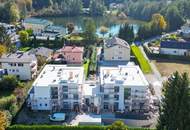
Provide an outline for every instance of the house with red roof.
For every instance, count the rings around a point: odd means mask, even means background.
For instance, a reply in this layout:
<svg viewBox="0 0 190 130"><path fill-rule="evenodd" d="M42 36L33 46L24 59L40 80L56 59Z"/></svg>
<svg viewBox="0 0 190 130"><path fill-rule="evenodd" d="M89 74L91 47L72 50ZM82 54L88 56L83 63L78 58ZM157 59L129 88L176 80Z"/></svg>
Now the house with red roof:
<svg viewBox="0 0 190 130"><path fill-rule="evenodd" d="M54 54L52 58L53 58L54 61L59 61L63 62L63 61L68 64L82 64L83 60L84 47L70 46L65 46L59 50Z"/></svg>

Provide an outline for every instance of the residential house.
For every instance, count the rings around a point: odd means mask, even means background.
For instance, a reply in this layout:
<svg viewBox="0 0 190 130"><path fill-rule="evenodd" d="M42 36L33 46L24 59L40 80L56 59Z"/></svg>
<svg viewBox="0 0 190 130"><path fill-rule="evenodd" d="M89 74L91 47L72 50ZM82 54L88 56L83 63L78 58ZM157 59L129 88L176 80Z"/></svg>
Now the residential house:
<svg viewBox="0 0 190 130"><path fill-rule="evenodd" d="M135 111L139 112L140 111L145 112L150 110L152 106L151 94L149 90L149 83L148 83L139 66L134 66L126 65L128 66L108 67L100 67L100 89L102 96L102 101L101 109L104 111L113 111L111 112L118 111L122 111L120 112L129 111Z"/></svg>
<svg viewBox="0 0 190 130"><path fill-rule="evenodd" d="M36 34L40 33L46 29L44 28L46 28L51 25L53 24L53 23L49 21L44 19L32 18L27 18L23 20L22 25L26 30L28 29L32 29L34 34Z"/></svg>
<svg viewBox="0 0 190 130"><path fill-rule="evenodd" d="M190 23L189 23L185 24L185 25L181 27L181 32L184 38L190 38Z"/></svg>
<svg viewBox="0 0 190 130"><path fill-rule="evenodd" d="M63 48L57 51L58 52L54 54L52 58L56 61L57 60L64 60L66 63L71 64L82 64L83 62L83 57L84 49L83 47L69 46L64 46Z"/></svg>
<svg viewBox="0 0 190 130"><path fill-rule="evenodd" d="M112 36L112 38L105 41L104 50L104 60L107 61L129 61L130 59L130 48L129 44L125 41L119 38L114 36L113 38Z"/></svg>
<svg viewBox="0 0 190 130"><path fill-rule="evenodd" d="M190 42L184 41L162 41L160 44L160 54L174 55L183 56L190 56Z"/></svg>
<svg viewBox="0 0 190 130"><path fill-rule="evenodd" d="M29 54L33 54L37 56L41 56L47 59L48 58L52 56L53 52L53 50L45 47L37 47L39 48L34 48L28 51Z"/></svg>
<svg viewBox="0 0 190 130"><path fill-rule="evenodd" d="M0 59L0 61L2 69L4 69L5 73L9 75L13 75L17 76L20 80L30 80L34 78L37 74L37 59L35 55L27 53L21 52L17 52L15 53L5 54L4 53Z"/></svg>

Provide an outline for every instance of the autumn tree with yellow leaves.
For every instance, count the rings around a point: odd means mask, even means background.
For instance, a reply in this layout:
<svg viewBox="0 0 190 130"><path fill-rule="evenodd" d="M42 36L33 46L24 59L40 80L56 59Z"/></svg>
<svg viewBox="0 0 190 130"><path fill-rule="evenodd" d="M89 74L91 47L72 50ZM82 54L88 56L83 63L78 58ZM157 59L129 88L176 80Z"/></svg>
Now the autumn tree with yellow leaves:
<svg viewBox="0 0 190 130"><path fill-rule="evenodd" d="M6 113L2 111L0 111L0 130L5 130L5 129L7 125Z"/></svg>

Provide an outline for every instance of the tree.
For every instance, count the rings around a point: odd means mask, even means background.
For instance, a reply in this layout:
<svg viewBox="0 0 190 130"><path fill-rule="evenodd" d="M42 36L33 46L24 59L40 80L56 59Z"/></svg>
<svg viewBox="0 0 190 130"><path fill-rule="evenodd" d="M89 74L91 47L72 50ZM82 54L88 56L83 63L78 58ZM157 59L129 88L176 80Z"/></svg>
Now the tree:
<svg viewBox="0 0 190 130"><path fill-rule="evenodd" d="M190 123L189 125L190 119L190 112L189 114L190 108L190 96L189 79L187 73L185 73L181 75L177 72L171 76L164 86L165 88L164 94L164 98L161 105L159 114L159 118L157 128L157 130L189 130L190 128Z"/></svg>
<svg viewBox="0 0 190 130"><path fill-rule="evenodd" d="M102 0L91 0L90 3L89 7L90 9L90 14L92 15L96 15L94 16L98 15L102 15L101 16L103 15L105 10L104 1Z"/></svg>
<svg viewBox="0 0 190 130"><path fill-rule="evenodd" d="M152 24L152 26L156 26L157 28L161 30L165 30L167 26L167 24L164 17L160 14L156 13L157 14L153 14L151 22Z"/></svg>
<svg viewBox="0 0 190 130"><path fill-rule="evenodd" d="M29 35L27 31L22 30L22 31L19 32L19 36L20 36L21 43L26 44L27 43L29 39Z"/></svg>
<svg viewBox="0 0 190 130"><path fill-rule="evenodd" d="M7 75L3 76L3 77L0 82L0 91L4 90L7 91L11 90L11 91L15 89L18 85L18 81L16 77L12 75Z"/></svg>
<svg viewBox="0 0 190 130"><path fill-rule="evenodd" d="M73 23L69 23L68 22L67 27L68 34L70 34L74 31L75 27Z"/></svg>
<svg viewBox="0 0 190 130"><path fill-rule="evenodd" d="M184 20L182 16L181 16L179 11L177 7L176 6L172 6L168 8L166 12L166 18L168 22L168 29L172 31L172 30L176 30L181 27L184 23Z"/></svg>
<svg viewBox="0 0 190 130"><path fill-rule="evenodd" d="M85 39L87 42L88 43L94 43L96 39L96 26L93 20L91 19L86 19L85 23L84 32Z"/></svg>
<svg viewBox="0 0 190 130"><path fill-rule="evenodd" d="M4 45L0 44L0 57L5 53L7 52L7 49Z"/></svg>
<svg viewBox="0 0 190 130"><path fill-rule="evenodd" d="M7 126L7 120L5 112L1 111L0 112L0 130L5 130L6 126Z"/></svg>
<svg viewBox="0 0 190 130"><path fill-rule="evenodd" d="M18 8L15 2L11 1L9 3L8 1L7 7L10 18L9 17L9 22L17 22L20 18L20 13Z"/></svg>
<svg viewBox="0 0 190 130"><path fill-rule="evenodd" d="M10 46L11 41L9 36L7 35L6 30L3 26L0 26L0 42L4 45L8 47Z"/></svg>
<svg viewBox="0 0 190 130"><path fill-rule="evenodd" d="M128 42L131 43L133 42L135 37L134 33L133 26L131 26L127 24L125 24L122 28L121 26L119 32L118 37L122 39L123 39Z"/></svg>
<svg viewBox="0 0 190 130"><path fill-rule="evenodd" d="M127 130L127 128L125 124L123 124L125 123L121 121L118 121L114 122L110 127L109 125L108 130Z"/></svg>
<svg viewBox="0 0 190 130"><path fill-rule="evenodd" d="M100 28L100 32L103 36L103 38L105 34L109 32L107 31L110 30L106 27L105 26L101 26Z"/></svg>

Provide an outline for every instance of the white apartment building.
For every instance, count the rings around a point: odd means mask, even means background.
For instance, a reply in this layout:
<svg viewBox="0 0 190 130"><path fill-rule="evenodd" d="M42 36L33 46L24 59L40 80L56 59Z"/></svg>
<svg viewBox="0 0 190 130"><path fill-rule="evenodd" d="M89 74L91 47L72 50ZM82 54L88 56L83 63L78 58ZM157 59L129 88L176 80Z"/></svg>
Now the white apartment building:
<svg viewBox="0 0 190 130"><path fill-rule="evenodd" d="M101 109L105 111L122 111L120 112L127 111L147 111L150 109L152 101L151 100L151 95L149 89L149 84L145 78L139 66L134 66L126 65L128 66L108 67L101 67L100 70L100 82L102 97L102 102Z"/></svg>
<svg viewBox="0 0 190 130"><path fill-rule="evenodd" d="M125 66L111 67L100 67L100 78L97 82L91 83L85 82L84 69L83 67L71 67L64 65L46 65L34 83L32 88L29 93L29 97L28 104L32 110L51 110L55 111L60 110L69 110L94 112L98 113L106 111L112 112L117 111L122 111L120 112L129 111L149 111L152 103L151 96L149 89L149 84L145 78L139 66L129 65Z"/></svg>
<svg viewBox="0 0 190 130"><path fill-rule="evenodd" d="M68 110L78 110L81 108L83 99L82 100L82 95L84 79L84 71L83 67L68 67L64 65L46 65L38 77L33 84L33 87L30 91L28 104L29 104L32 110L63 110L61 109Z"/></svg>
<svg viewBox="0 0 190 130"><path fill-rule="evenodd" d="M0 57L0 61L2 69L4 69L5 73L6 74L10 75L14 75L18 77L21 80L30 80L34 78L37 74L37 59L35 55L27 53L21 52L17 52L15 53L7 54L3 54L1 58Z"/></svg>

